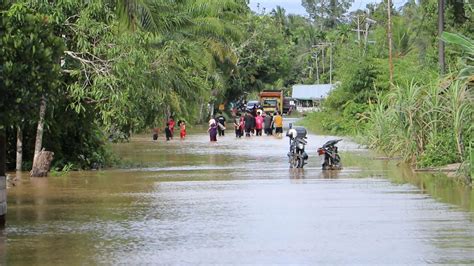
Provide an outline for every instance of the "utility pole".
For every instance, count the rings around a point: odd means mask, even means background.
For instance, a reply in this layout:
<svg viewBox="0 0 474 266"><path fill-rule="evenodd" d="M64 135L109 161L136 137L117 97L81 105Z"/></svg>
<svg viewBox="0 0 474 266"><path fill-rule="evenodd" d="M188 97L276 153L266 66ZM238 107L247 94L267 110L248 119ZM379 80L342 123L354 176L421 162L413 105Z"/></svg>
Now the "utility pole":
<svg viewBox="0 0 474 266"><path fill-rule="evenodd" d="M360 17L363 15L357 15L357 19L356 23L357 25L357 29L353 29L352 31L356 31L357 33L357 39L360 46L361 36L361 32L365 31L363 30L361 30L361 21Z"/></svg>
<svg viewBox="0 0 474 266"><path fill-rule="evenodd" d="M392 40L391 21L391 0L387 0L387 4L388 20L388 27L387 34L388 38L389 54L389 74L390 86L394 85L393 84L393 70L392 51ZM439 0L442 1L444 0Z"/></svg>
<svg viewBox="0 0 474 266"><path fill-rule="evenodd" d="M361 38L362 40L361 33L365 34L364 35L364 47L366 47L368 42L368 38L369 30L371 24L375 24L377 22L374 20L369 18L368 15L364 14L359 14L356 21L357 25L357 29L355 29L351 30L357 32L357 37L359 45L361 44ZM362 28L362 24L365 24L364 29L360 29Z"/></svg>
<svg viewBox="0 0 474 266"><path fill-rule="evenodd" d="M360 31L360 17L358 14L357 19L357 29L358 41L360 45L360 38L361 40Z"/></svg>
<svg viewBox="0 0 474 266"><path fill-rule="evenodd" d="M318 56L318 52L317 50L315 54L316 64L316 70L317 84L320 84L319 75L319 65Z"/></svg>
<svg viewBox="0 0 474 266"><path fill-rule="evenodd" d="M333 61L332 52L332 43L330 43L330 84L332 84L332 66L333 62L331 61Z"/></svg>
<svg viewBox="0 0 474 266"><path fill-rule="evenodd" d="M439 38L438 45L438 53L440 70L440 74L443 75L445 72L445 49L443 40L441 38L442 34L444 30L444 15L445 5L444 0L438 0L438 40Z"/></svg>
<svg viewBox="0 0 474 266"><path fill-rule="evenodd" d="M367 49L368 40L368 36L369 32L370 24L375 24L376 22L376 21L367 17L365 20L365 34L364 38L365 36L364 51L364 55Z"/></svg>
<svg viewBox="0 0 474 266"><path fill-rule="evenodd" d="M317 62L316 66L317 76L317 80L318 84L320 83L319 76L319 56L318 58L319 51L321 51L322 67L323 73L325 73L326 69L325 61L327 57L327 52L328 46L330 51L329 60L329 73L329 80L331 85L332 83L332 74L333 62L332 47L332 43L330 42L322 42L312 46L313 49L316 49L316 52L314 52L313 57Z"/></svg>
<svg viewBox="0 0 474 266"><path fill-rule="evenodd" d="M322 72L324 76L325 73L325 47L323 46L321 46L321 51L322 55L321 53L322 59Z"/></svg>

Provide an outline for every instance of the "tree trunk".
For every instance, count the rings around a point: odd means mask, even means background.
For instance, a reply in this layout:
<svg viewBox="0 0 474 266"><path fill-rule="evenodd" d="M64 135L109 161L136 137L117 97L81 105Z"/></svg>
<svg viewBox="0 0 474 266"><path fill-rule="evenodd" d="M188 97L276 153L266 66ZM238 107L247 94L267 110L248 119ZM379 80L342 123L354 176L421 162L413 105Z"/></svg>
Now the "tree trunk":
<svg viewBox="0 0 474 266"><path fill-rule="evenodd" d="M5 129L0 129L0 193L2 196L0 199L0 229L4 228L5 226L7 201L6 203L6 138Z"/></svg>
<svg viewBox="0 0 474 266"><path fill-rule="evenodd" d="M22 147L23 147L22 128L19 126L17 126L17 144L16 163L16 171L21 171L22 169L22 158L23 154Z"/></svg>
<svg viewBox="0 0 474 266"><path fill-rule="evenodd" d="M45 95L43 95L40 102L40 106L39 119L38 123L37 130L35 145L35 149L33 161L33 167L36 163L37 157L40 152L42 148L42 142L44 127L44 120L46 109L46 100L44 96Z"/></svg>
<svg viewBox="0 0 474 266"><path fill-rule="evenodd" d="M392 49L392 41L391 16L391 0L388 0L387 4L388 20L388 26L387 30L389 51L389 74L390 86L393 86L393 74L394 76L393 69Z"/></svg>
<svg viewBox="0 0 474 266"><path fill-rule="evenodd" d="M333 29L336 27L337 21L337 5L336 0L332 0L330 1L331 17L331 22L330 28Z"/></svg>
<svg viewBox="0 0 474 266"><path fill-rule="evenodd" d="M30 173L31 177L46 177L48 173L53 159L54 153L49 151L44 151L44 148L43 150L39 152L36 158L36 160Z"/></svg>
<svg viewBox="0 0 474 266"><path fill-rule="evenodd" d="M214 102L210 103L209 108L209 113L211 119L214 115L214 103L212 103Z"/></svg>
<svg viewBox="0 0 474 266"><path fill-rule="evenodd" d="M202 123L204 121L203 114L204 107L204 103L201 101L199 112L199 121L197 122Z"/></svg>
<svg viewBox="0 0 474 266"><path fill-rule="evenodd" d="M441 36L444 30L444 15L445 5L444 0L438 0L438 39L439 37L438 46L438 53L440 70L440 74L443 75L445 72L445 62L444 43L442 39L441 40Z"/></svg>

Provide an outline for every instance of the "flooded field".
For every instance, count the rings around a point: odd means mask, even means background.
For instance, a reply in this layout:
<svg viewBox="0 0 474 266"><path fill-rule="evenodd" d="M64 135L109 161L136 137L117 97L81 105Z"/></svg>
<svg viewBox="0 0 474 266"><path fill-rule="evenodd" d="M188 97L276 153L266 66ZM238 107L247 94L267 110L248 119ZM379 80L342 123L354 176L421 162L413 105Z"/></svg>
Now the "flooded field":
<svg viewBox="0 0 474 266"><path fill-rule="evenodd" d="M7 228L0 239L0 264L22 265L129 264L155 263L164 264L273 264L277 263L310 264L423 264L427 263L474 264L474 199L471 189L438 175L425 174L415 175L408 169L395 166L393 162L377 160L369 151L348 140L342 141L339 146L344 167L341 171L321 171L316 149L332 137L309 135L308 142L309 162L304 169L289 169L287 160L288 140L268 136L236 139L233 132L228 130L226 136L211 144L207 135L201 131L191 132L186 140L165 142L161 135L158 142L153 142L150 136L137 136L129 143L113 146L121 158L134 166L130 169L74 172L64 176L30 179L26 175L8 190L8 207Z"/></svg>

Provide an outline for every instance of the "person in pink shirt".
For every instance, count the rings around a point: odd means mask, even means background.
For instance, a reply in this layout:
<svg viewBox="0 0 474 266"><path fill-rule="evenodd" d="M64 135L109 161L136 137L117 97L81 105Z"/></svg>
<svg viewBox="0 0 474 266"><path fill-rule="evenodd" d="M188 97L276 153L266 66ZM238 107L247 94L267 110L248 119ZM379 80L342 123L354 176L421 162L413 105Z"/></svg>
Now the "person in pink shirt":
<svg viewBox="0 0 474 266"><path fill-rule="evenodd" d="M257 112L257 116L255 117L256 129L256 136L262 136L262 131L264 119L261 114L261 112Z"/></svg>

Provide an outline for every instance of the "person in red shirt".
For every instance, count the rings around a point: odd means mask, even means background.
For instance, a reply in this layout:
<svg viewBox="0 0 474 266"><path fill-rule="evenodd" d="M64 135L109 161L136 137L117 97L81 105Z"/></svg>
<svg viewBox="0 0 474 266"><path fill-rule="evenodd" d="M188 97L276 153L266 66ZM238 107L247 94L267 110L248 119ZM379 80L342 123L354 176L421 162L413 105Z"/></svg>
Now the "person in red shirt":
<svg viewBox="0 0 474 266"><path fill-rule="evenodd" d="M186 125L184 121L182 121L179 123L180 131L180 137L182 140L185 139L186 133Z"/></svg>
<svg viewBox="0 0 474 266"><path fill-rule="evenodd" d="M170 117L168 121L169 128L171 133L171 139L173 138L174 132L175 122L173 116L170 116Z"/></svg>

